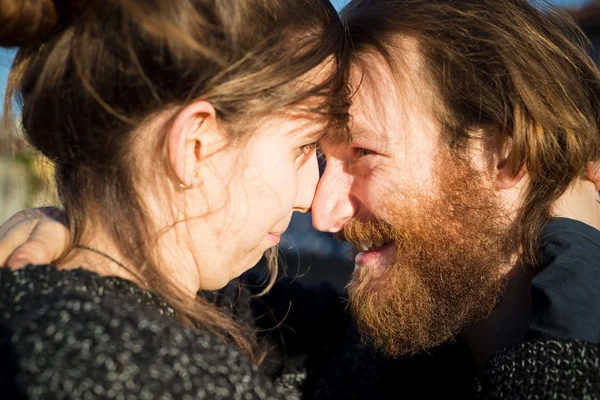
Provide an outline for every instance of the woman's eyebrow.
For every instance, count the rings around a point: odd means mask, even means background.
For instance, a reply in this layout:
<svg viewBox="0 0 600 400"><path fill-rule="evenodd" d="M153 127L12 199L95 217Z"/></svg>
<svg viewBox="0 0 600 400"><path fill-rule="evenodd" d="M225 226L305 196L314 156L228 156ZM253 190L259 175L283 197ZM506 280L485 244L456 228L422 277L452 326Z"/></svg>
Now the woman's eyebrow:
<svg viewBox="0 0 600 400"><path fill-rule="evenodd" d="M303 139L306 139L314 142L318 142L322 140L327 134L326 128L323 126L318 126L318 127L307 130L302 136Z"/></svg>

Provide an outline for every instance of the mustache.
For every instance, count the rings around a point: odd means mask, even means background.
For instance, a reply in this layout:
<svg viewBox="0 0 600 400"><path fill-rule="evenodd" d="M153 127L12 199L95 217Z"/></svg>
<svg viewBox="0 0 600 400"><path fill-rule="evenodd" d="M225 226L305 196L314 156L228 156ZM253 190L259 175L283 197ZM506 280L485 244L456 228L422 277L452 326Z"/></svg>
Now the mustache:
<svg viewBox="0 0 600 400"><path fill-rule="evenodd" d="M376 217L372 216L362 220L357 218L353 218L346 223L341 231L337 232L334 236L341 242L348 242L355 245L368 240L374 241L378 240L383 241L397 240L398 234L392 225Z"/></svg>

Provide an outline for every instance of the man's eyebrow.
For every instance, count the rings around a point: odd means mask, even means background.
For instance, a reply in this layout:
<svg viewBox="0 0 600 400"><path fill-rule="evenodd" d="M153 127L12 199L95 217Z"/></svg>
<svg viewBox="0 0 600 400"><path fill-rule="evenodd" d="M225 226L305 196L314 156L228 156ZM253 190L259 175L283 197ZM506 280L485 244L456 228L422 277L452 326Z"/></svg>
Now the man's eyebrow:
<svg viewBox="0 0 600 400"><path fill-rule="evenodd" d="M351 134L353 141L354 139L373 138L375 134L373 130L361 124L359 124L352 127L351 126L350 133Z"/></svg>

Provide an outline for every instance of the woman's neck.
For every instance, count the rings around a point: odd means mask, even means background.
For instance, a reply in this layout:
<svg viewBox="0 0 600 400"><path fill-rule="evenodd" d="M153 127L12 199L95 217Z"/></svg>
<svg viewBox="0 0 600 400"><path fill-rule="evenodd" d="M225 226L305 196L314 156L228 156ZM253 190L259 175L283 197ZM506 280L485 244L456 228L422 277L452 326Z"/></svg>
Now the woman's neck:
<svg viewBox="0 0 600 400"><path fill-rule="evenodd" d="M66 257L56 265L61 269L70 269L81 268L89 270L103 276L114 276L131 281L142 288L149 287L148 283L140 269L141 265L126 255L114 239L97 227L92 231L84 232L79 242L69 253ZM191 252L187 251L181 242L181 235L177 235L176 229L171 229L160 235L160 239L154 244L156 251L154 255L148 255L154 262L146 268L159 268L158 274L154 273L153 276L164 276L164 282L158 282L160 286L168 285L179 290L182 295L194 298L199 289L198 271L196 267L197 263Z"/></svg>
<svg viewBox="0 0 600 400"><path fill-rule="evenodd" d="M128 257L124 255L120 247L105 235L96 232L92 235L84 236L83 240L73 248L65 258L57 264L57 268L66 270L71 269L82 268L96 273L102 276L114 276L131 281L143 289L150 287L144 276L139 270L139 266ZM154 264L156 268L162 268L161 275L165 277L165 281L170 278L170 284L181 291L185 295L195 297L198 290L197 277L193 273L196 269L184 267L192 264L176 253L177 245L164 246L168 243L163 242L160 246L159 260L168 260ZM168 239L169 233L160 238ZM168 284L166 281L160 284Z"/></svg>
<svg viewBox="0 0 600 400"><path fill-rule="evenodd" d="M142 277L137 273L137 269L122 254L118 247L111 244L110 240L102 239L99 235L95 235L93 239L84 241L73 248L66 257L57 264L57 268L67 270L81 268L94 272L102 276L114 276L131 281L141 287L147 286Z"/></svg>

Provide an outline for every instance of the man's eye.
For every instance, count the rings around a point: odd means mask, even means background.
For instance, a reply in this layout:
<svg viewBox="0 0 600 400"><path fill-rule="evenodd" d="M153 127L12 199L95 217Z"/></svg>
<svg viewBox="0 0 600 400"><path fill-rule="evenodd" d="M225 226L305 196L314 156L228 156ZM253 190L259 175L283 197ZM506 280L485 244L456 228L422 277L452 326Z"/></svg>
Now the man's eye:
<svg viewBox="0 0 600 400"><path fill-rule="evenodd" d="M354 148L354 154L356 158L360 158L366 156L375 154L375 152L364 148L355 147L357 148Z"/></svg>

